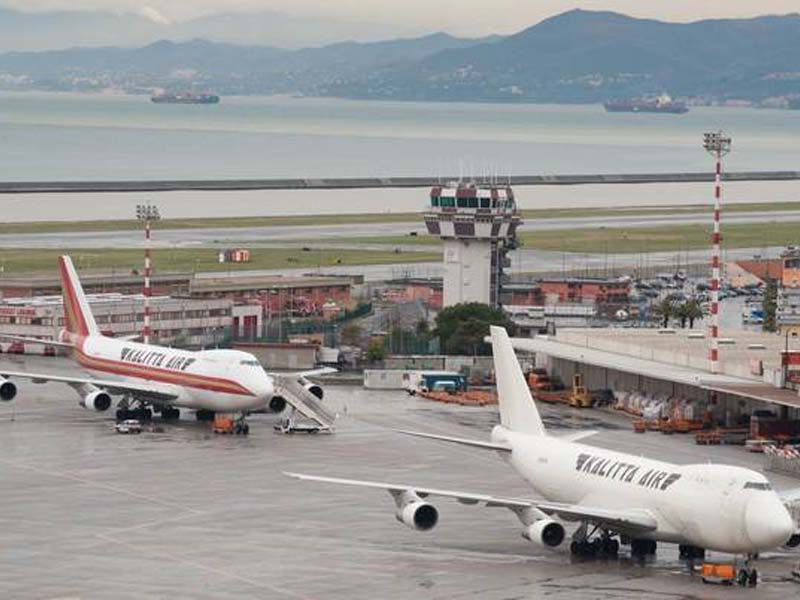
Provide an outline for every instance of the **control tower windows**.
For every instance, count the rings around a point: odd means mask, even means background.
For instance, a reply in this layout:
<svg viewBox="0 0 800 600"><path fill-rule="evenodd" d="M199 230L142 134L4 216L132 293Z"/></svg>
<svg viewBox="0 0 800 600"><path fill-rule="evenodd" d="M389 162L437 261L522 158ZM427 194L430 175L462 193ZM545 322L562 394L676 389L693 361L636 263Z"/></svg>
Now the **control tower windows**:
<svg viewBox="0 0 800 600"><path fill-rule="evenodd" d="M431 206L434 207L438 207L439 205L439 197L432 197L431 200Z"/></svg>
<svg viewBox="0 0 800 600"><path fill-rule="evenodd" d="M481 198L480 201L481 208L483 208L487 209L491 207L491 199L489 198Z"/></svg>
<svg viewBox="0 0 800 600"><path fill-rule="evenodd" d="M442 207L446 207L451 208L455 207L455 198L453 197L441 197L440 200L440 206Z"/></svg>

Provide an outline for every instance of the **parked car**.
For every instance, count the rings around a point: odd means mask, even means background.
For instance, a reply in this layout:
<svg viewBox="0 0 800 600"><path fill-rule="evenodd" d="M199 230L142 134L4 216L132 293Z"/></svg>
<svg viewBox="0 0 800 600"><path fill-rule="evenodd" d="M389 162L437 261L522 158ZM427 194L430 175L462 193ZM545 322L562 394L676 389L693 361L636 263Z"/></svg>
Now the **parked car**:
<svg viewBox="0 0 800 600"><path fill-rule="evenodd" d="M116 423L115 428L117 433L124 434L140 434L142 431L142 425L140 421L135 419L129 419Z"/></svg>

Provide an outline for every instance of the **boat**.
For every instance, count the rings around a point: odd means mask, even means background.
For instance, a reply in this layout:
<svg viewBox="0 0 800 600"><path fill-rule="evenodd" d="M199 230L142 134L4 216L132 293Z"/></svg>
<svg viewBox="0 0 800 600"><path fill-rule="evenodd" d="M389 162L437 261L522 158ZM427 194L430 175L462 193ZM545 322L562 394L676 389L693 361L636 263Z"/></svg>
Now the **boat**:
<svg viewBox="0 0 800 600"><path fill-rule="evenodd" d="M604 103L605 111L610 112L656 113L677 114L684 114L690 111L688 107L684 102L675 101L669 96L665 94L654 98L639 98L624 100L615 100Z"/></svg>
<svg viewBox="0 0 800 600"><path fill-rule="evenodd" d="M218 95L205 93L200 94L192 92L184 92L180 93L164 93L151 96L151 102L156 103L179 104L216 104L220 102L220 98Z"/></svg>

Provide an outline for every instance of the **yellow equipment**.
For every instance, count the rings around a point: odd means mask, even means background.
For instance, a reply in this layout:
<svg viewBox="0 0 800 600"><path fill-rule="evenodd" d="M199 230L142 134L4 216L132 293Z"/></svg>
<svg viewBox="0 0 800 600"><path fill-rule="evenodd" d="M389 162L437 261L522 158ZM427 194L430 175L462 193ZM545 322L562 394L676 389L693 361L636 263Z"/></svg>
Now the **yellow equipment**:
<svg viewBox="0 0 800 600"><path fill-rule="evenodd" d="M571 394L569 396L569 404L574 407L579 408L587 408L591 407L593 403L593 399L591 394L583 384L582 375L576 373L573 377L573 385Z"/></svg>

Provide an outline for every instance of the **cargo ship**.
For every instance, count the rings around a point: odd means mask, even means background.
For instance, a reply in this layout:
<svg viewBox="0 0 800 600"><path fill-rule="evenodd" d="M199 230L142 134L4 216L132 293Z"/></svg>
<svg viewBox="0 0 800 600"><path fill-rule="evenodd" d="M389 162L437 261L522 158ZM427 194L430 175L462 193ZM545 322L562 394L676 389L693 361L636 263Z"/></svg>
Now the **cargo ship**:
<svg viewBox="0 0 800 600"><path fill-rule="evenodd" d="M164 93L151 96L151 102L156 103L179 104L216 104L220 102L220 97L216 95L204 93L200 94L189 92L182 93Z"/></svg>
<svg viewBox="0 0 800 600"><path fill-rule="evenodd" d="M674 114L684 114L690 111L685 103L671 100L673 99L667 95L663 95L655 98L641 98L625 100L618 100L606 102L604 105L606 112L659 113Z"/></svg>

